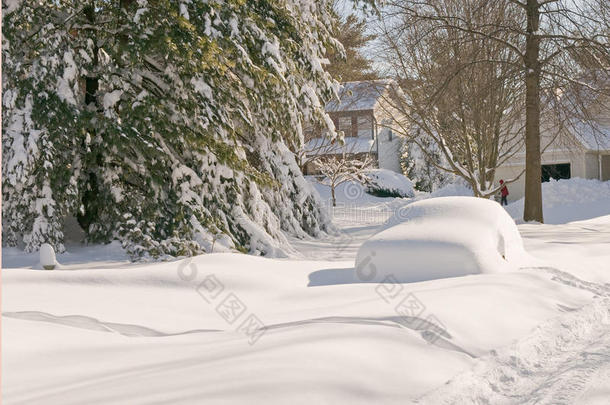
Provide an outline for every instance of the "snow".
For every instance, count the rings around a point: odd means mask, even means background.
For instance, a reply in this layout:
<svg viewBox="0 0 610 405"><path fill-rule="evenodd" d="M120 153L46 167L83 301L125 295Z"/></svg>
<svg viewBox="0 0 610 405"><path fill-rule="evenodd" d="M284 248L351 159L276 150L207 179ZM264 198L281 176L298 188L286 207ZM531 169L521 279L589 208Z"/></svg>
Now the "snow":
<svg viewBox="0 0 610 405"><path fill-rule="evenodd" d="M375 81L360 81L343 83L343 87L339 93L339 101L334 100L328 103L325 108L327 112L349 111L368 110L374 109L379 99L384 93L387 88L392 82L388 80L379 80Z"/></svg>
<svg viewBox="0 0 610 405"><path fill-rule="evenodd" d="M190 83L194 86L195 90L205 97L209 100L212 101L214 100L213 95L213 91L211 87L202 79L198 78L193 78Z"/></svg>
<svg viewBox="0 0 610 405"><path fill-rule="evenodd" d="M601 150L610 150L610 126L594 121L571 120L569 128L572 134L582 143L584 147L594 151Z"/></svg>
<svg viewBox="0 0 610 405"><path fill-rule="evenodd" d="M305 150L308 155L344 154L376 152L376 141L368 137L345 137L343 145L338 143L339 142L332 143L326 138L314 138L308 141L305 146Z"/></svg>
<svg viewBox="0 0 610 405"><path fill-rule="evenodd" d="M231 29L231 36L238 36L240 31L239 30L237 18L234 15L229 21L229 25Z"/></svg>
<svg viewBox="0 0 610 405"><path fill-rule="evenodd" d="M3 11L3 15L7 15L13 12L20 7L21 4L23 0L6 0L3 2L5 5Z"/></svg>
<svg viewBox="0 0 610 405"><path fill-rule="evenodd" d="M610 181L601 181L593 179L572 178L572 179L551 180L542 184L542 193L544 222L548 224L560 224L593 218L610 214ZM509 204L506 208L510 215L517 220L523 219L523 208L524 198Z"/></svg>
<svg viewBox="0 0 610 405"><path fill-rule="evenodd" d="M518 266L514 263L523 259L523 251L521 238L514 222L497 202L473 197L441 197L415 202L400 209L384 225L381 231L363 243L358 252L355 264L355 278L364 281L388 282L386 281L411 282L511 270L515 270Z"/></svg>
<svg viewBox="0 0 610 405"><path fill-rule="evenodd" d="M180 15L187 20L189 20L190 16L189 15L188 8L186 2L181 2L180 5ZM190 4L190 0L188 1Z"/></svg>
<svg viewBox="0 0 610 405"><path fill-rule="evenodd" d="M32 115L33 101L31 96L27 96L25 100L24 107L17 110L10 121L4 127L7 134L13 138L10 153L6 153L4 157L5 170L4 174L8 182L14 186L18 186L24 179L24 173L27 167L33 163L39 155L39 150L37 144L41 131L34 129L35 125L32 119ZM5 106L11 108L14 101L10 94L5 93L4 98ZM24 137L24 133L28 134L27 139ZM9 143L9 138L5 142Z"/></svg>
<svg viewBox="0 0 610 405"><path fill-rule="evenodd" d="M57 93L60 99L64 101L69 104L76 105L76 102L72 85L76 78L77 72L77 68L75 63L71 52L66 51L63 56L64 64L64 69L62 77L58 77L57 82Z"/></svg>
<svg viewBox="0 0 610 405"><path fill-rule="evenodd" d="M56 258L54 250L52 246L46 243L41 245L39 253L40 263L43 268L51 270L56 266Z"/></svg>
<svg viewBox="0 0 610 405"><path fill-rule="evenodd" d="M435 190L429 195L432 197L460 196L474 196L472 189L460 182L456 182L454 183L450 183Z"/></svg>
<svg viewBox="0 0 610 405"><path fill-rule="evenodd" d="M103 106L105 110L107 110L114 107L115 104L119 101L122 94L123 94L123 90L118 89L111 92L105 93L103 99Z"/></svg>
<svg viewBox="0 0 610 405"><path fill-rule="evenodd" d="M282 60L283 59L280 52L280 48L278 39L274 37L273 42L266 41L263 45L261 49L262 56L269 55L265 60L269 65L273 67L276 72L281 75L287 70Z"/></svg>
<svg viewBox="0 0 610 405"><path fill-rule="evenodd" d="M610 352L610 298L597 298L589 305L569 313L563 317L550 320L539 326L528 335L509 346L479 359L471 371L461 374L436 391L422 398L418 403L428 404L481 403L506 404L523 403L570 404L591 402L582 400L581 395L591 395L590 389L585 391L587 381L603 373L607 376L610 369L610 362L599 359ZM606 386L600 393L608 403L608 380L596 382L594 392Z"/></svg>
<svg viewBox="0 0 610 405"><path fill-rule="evenodd" d="M100 226L89 227L91 240L108 241L119 237L136 259L208 251L220 231L232 239L235 248L257 254L280 256L292 253L283 232L302 237L324 233L328 227L312 195L299 187L305 182L290 147L302 139L303 123L320 124L331 123L323 105L340 84L321 68L332 38L331 22L335 19L329 0L275 2L263 11L231 2L195 2L188 0L161 3L137 0L124 16L134 25L146 53L130 46L132 64L126 67L108 47L105 30L79 29L83 10L78 2L54 2L53 11L62 18L47 18L47 8L35 2L5 2L9 11L22 4L11 16L3 45L9 45L5 76L6 127L4 179L3 217L7 218L3 234L5 242L12 246L27 243L27 250L37 250L43 242L52 244L59 253L63 237L60 226L64 216L88 210L80 199L87 190L89 165L102 180L98 193L115 201L99 206ZM93 111L82 103L78 77L85 77L97 50L99 62L95 73L101 90L99 100L105 111ZM222 45L220 50L196 40L190 41L177 31L168 32L161 43L154 39L169 25L186 27L190 38L203 38ZM87 132L96 134L91 141L103 152L104 168L87 158ZM177 164L196 171L196 178L167 181ZM71 131L81 118L92 114L116 119L90 119L91 131ZM96 7L96 21L107 23L115 16L115 7ZM38 108L32 122L23 106L29 96ZM230 72L223 61L213 55L232 55ZM191 135L204 133L210 142L193 142ZM53 103L54 89L67 103ZM31 153L30 143L40 148L40 153ZM72 27L79 31L78 41L73 39ZM121 220L127 212L135 223ZM192 65L202 57L210 63ZM192 25L184 19L197 15ZM122 66L121 74L115 74L118 65ZM123 108L115 108L120 98ZM50 179L46 189L42 180ZM144 87L153 92L140 91Z"/></svg>
<svg viewBox="0 0 610 405"><path fill-rule="evenodd" d="M8 403L163 403L184 404L204 401L209 404L271 403L404 404L417 400L421 403L505 403L524 402L555 403L605 403L609 367L608 288L610 281L610 216L558 225L523 224L518 226L528 258L514 271L497 271L411 283L354 283L354 259L360 243L382 228L388 216L404 207L414 215L420 210L435 217L430 207L440 199L421 194L412 199L374 197L364 193L352 200L337 192L341 205L331 209L339 234L316 238L290 239L301 257L271 259L233 253L216 253L163 263L130 263L117 242L109 245L67 245L67 252L56 255L61 269L50 271L37 270L38 254L26 254L14 248L3 249L3 337L2 341L3 399ZM485 206L492 201L477 200L484 204L475 217L487 225L498 212ZM315 185L324 201L328 199L324 186ZM227 311L227 302L235 303L238 314ZM265 326L248 329L246 320ZM462 233L476 233L473 229L461 227ZM387 224L405 223L396 217Z"/></svg>
<svg viewBox="0 0 610 405"><path fill-rule="evenodd" d="M403 175L386 169L371 169L366 172L367 182L367 191L378 191L376 192L386 191L397 195L401 197L414 197L415 194L412 182Z"/></svg>
<svg viewBox="0 0 610 405"><path fill-rule="evenodd" d="M559 268L583 280L590 282L603 284L607 281L610 268L608 261L600 260L608 254L608 229L610 229L610 214L600 217L583 221L576 221L561 225L561 233L557 232L558 225L530 223L520 225L519 229L524 238L531 238L528 248L528 251L543 263L553 263L553 266ZM548 246L552 244L566 247L563 249L548 250Z"/></svg>
<svg viewBox="0 0 610 405"><path fill-rule="evenodd" d="M149 10L147 6L149 1L145 0L138 0L138 5L139 7L136 12L133 19L136 24L139 24L142 16L145 13Z"/></svg>
<svg viewBox="0 0 610 405"><path fill-rule="evenodd" d="M354 209L367 209L376 208L390 210L401 207L408 202L401 199L390 198L386 197L380 197L367 193L367 187L356 181L348 181L336 186L335 192L337 204ZM306 176L322 200L328 205L330 204L331 194L330 187L326 185L322 184L310 178L314 176ZM381 222L385 221L388 217L387 215Z"/></svg>

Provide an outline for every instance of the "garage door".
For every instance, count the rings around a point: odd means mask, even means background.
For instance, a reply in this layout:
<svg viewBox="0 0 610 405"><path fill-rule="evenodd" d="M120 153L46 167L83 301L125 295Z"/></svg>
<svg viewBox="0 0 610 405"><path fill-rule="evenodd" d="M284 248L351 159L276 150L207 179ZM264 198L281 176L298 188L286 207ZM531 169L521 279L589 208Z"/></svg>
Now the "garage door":
<svg viewBox="0 0 610 405"><path fill-rule="evenodd" d="M571 176L571 169L569 163L563 163L559 164L554 164L542 165L542 177L541 182L548 182L551 178L556 180L563 179L569 179Z"/></svg>

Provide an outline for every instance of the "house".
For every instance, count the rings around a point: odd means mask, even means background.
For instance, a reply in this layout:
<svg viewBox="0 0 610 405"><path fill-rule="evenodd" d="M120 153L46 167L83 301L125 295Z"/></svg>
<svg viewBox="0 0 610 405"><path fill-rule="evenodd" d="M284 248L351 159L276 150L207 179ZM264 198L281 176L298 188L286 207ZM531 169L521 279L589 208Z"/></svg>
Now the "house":
<svg viewBox="0 0 610 405"><path fill-rule="evenodd" d="M573 178L596 179L604 181L610 180L610 118L604 115L594 117L593 125L575 120L564 126L551 125L541 128L542 171L541 176L542 183L553 179L564 179ZM522 174L518 180L508 185L510 193L508 198L509 202L517 200L524 196L525 176L525 146L496 170L495 179L512 179Z"/></svg>
<svg viewBox="0 0 610 405"><path fill-rule="evenodd" d="M337 142L331 142L322 131L312 127L305 129L306 157L303 166L303 174L316 174L317 170L313 162L316 157L323 155L347 155L358 158L367 154L371 155L377 167L401 173L400 160L400 148L402 140L395 136L391 128L392 121L387 114L392 110L390 101L397 88L395 82L388 80L345 82L339 94L339 100L333 100L326 105L325 109L333 121L336 129L343 132L345 143L341 145Z"/></svg>

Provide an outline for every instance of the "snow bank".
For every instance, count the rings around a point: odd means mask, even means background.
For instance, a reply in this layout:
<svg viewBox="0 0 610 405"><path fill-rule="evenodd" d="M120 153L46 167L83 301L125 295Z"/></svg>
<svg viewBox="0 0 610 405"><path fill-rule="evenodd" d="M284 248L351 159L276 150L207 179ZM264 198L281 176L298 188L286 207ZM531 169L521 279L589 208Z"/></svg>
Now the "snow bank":
<svg viewBox="0 0 610 405"><path fill-rule="evenodd" d="M442 197L428 199L410 204L398 210L386 223L383 230L363 243L357 254L355 276L360 281L388 281L411 282L514 269L516 263L524 254L521 238L515 223L495 201L471 197Z"/></svg>
<svg viewBox="0 0 610 405"><path fill-rule="evenodd" d="M559 224L592 218L610 214L610 181L603 182L593 179L571 178L573 179L553 180L542 184L544 222L550 224ZM506 206L508 213L517 220L523 219L523 208L524 198Z"/></svg>
<svg viewBox="0 0 610 405"><path fill-rule="evenodd" d="M318 138L314 138L308 141L305 147L308 155L312 156L329 154L362 153L376 152L376 144L374 140L369 137L345 137L343 144L337 143L330 143L328 139L329 138L322 137Z"/></svg>
<svg viewBox="0 0 610 405"><path fill-rule="evenodd" d="M348 181L338 185L335 189L335 193L337 204L350 205L366 205L382 203L387 203L394 200L395 196L406 197L414 197L415 193L413 186L410 180L403 175L384 169L373 169L367 172L367 176L368 180L366 186L356 181ZM322 201L329 203L331 199L331 190L329 186L322 184L315 179L315 176L306 176L307 180L318 193Z"/></svg>
<svg viewBox="0 0 610 405"><path fill-rule="evenodd" d="M371 194L379 196L408 197L414 197L415 194L412 182L408 178L401 174L385 169L372 169L366 172L367 182L366 191Z"/></svg>
<svg viewBox="0 0 610 405"><path fill-rule="evenodd" d="M335 194L338 205L365 205L386 202L395 198L379 197L367 193L365 186L355 181L348 181L337 186L335 190ZM318 182L312 176L308 176L309 180L313 187L318 193L322 201L329 205L331 198L331 188Z"/></svg>
<svg viewBox="0 0 610 405"><path fill-rule="evenodd" d="M457 196L473 196L473 190L463 183L458 182L456 183L451 183L444 186L430 193L430 197L436 197Z"/></svg>

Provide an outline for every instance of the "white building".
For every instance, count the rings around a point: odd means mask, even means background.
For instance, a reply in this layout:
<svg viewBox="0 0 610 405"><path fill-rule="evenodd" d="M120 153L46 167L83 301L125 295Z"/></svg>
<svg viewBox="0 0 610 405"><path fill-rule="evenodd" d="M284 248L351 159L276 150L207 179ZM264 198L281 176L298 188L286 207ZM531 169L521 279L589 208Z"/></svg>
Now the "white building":
<svg viewBox="0 0 610 405"><path fill-rule="evenodd" d="M610 180L610 117L597 117L594 125L579 123L573 124L563 130L559 130L552 126L541 129L542 167L542 182L549 181L549 179L582 178L589 179ZM524 194L525 176L525 146L504 164L497 169L495 177L496 183L501 179L512 179L521 174L520 178L515 182L508 185L510 194L508 200L512 201L522 198Z"/></svg>
<svg viewBox="0 0 610 405"><path fill-rule="evenodd" d="M321 131L311 128L306 129L306 155L310 157L322 155L341 155L345 153L352 156L360 156L364 154L371 154L379 168L387 169L400 173L400 148L402 140L394 135L389 125L392 121L388 119L386 112L391 110L388 105L392 86L396 86L395 82L388 80L378 80L374 81L344 82L339 101L331 101L325 108L335 125L336 129L343 132L345 141L344 145L330 142ZM311 161L305 163L303 168L304 174L315 174L316 170Z"/></svg>

